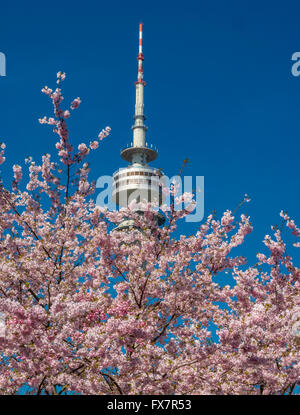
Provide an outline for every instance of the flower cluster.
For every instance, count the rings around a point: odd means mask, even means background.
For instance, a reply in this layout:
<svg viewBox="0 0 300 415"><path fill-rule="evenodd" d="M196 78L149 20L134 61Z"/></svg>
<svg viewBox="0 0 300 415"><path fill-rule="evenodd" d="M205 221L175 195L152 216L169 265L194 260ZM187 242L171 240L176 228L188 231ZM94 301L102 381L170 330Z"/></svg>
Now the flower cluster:
<svg viewBox="0 0 300 415"><path fill-rule="evenodd" d="M102 140L109 135L109 134L111 130L111 128L109 127L104 128L106 129L101 129L103 130L99 133L98 137L101 141Z"/></svg>
<svg viewBox="0 0 300 415"><path fill-rule="evenodd" d="M70 108L73 110L77 108L78 108L81 103L81 100L78 96L76 99L75 98L71 104Z"/></svg>
<svg viewBox="0 0 300 415"><path fill-rule="evenodd" d="M65 80L66 74L64 72L60 71L57 73L57 84L59 84L63 81Z"/></svg>
<svg viewBox="0 0 300 415"><path fill-rule="evenodd" d="M4 143L1 143L0 146L1 149L0 154L0 165L4 163L5 160L4 153L6 146Z"/></svg>
<svg viewBox="0 0 300 415"><path fill-rule="evenodd" d="M54 91L44 86L43 91L53 102L55 116L41 118L40 123L51 125L58 138L56 145L59 161L54 162L48 153L43 155L41 165L27 157L29 176L25 191L21 190L22 168L18 165L13 166L14 181L12 190L0 187L0 313L6 328L0 331L0 393L13 394L25 385L30 388L30 393L47 394L79 393L86 394L292 394L299 383L300 365L298 318L300 311L300 271L287 253L288 248L279 229L273 229L273 234L264 238L265 253L258 253L258 264L248 266L246 259L235 252L254 228L248 216L227 210L220 219L211 214L193 235L177 237L175 232L182 216L189 214L194 205L192 192L176 197L177 183L171 188L170 195L176 203L185 203L185 209L177 212L172 204L169 210L165 209L166 225L158 227L151 204L145 204L143 216L137 212L135 203L120 211L111 212L97 207L90 197L95 187L88 179L90 168L85 159L90 151L98 147L98 140L72 147L66 122L71 112L60 107L63 98L59 87ZM300 229L286 213L280 214L294 237L300 237ZM130 231L117 231L112 229L125 216L135 224ZM100 141L111 132L107 126L99 135ZM5 144L1 144L0 163L4 161ZM60 71L57 75L59 85L66 77ZM81 101L78 97L70 106L76 109Z"/></svg>

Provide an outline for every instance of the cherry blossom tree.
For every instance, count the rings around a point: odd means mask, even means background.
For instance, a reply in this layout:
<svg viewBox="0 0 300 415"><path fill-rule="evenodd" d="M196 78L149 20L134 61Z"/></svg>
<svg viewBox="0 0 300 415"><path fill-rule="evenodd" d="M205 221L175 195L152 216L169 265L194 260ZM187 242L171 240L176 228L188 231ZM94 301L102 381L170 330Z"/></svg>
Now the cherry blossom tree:
<svg viewBox="0 0 300 415"><path fill-rule="evenodd" d="M89 181L89 166L85 159L111 131L108 127L102 130L97 139L74 149L70 141L67 120L82 101L76 97L69 109L61 110L62 94L60 86L66 75L60 71L57 75L58 86L54 91L46 86L42 90L53 102L55 116L41 118L40 123L50 125L58 138L56 145L58 158L56 163L47 153L39 165L28 157L29 181L24 188L21 165L13 166L14 177L11 190L0 184L0 312L5 325L0 331L0 394L17 394L25 384L29 394L64 394L73 392L83 394L293 394L299 381L300 365L298 319L300 315L300 270L293 263L282 238L283 228L273 228L273 236L266 236L263 242L270 253L257 255L257 265L248 266L244 257L234 255L234 250L252 230L250 219L244 215L237 217L230 211L226 211L220 220L211 214L192 236L173 237L181 219L191 212L194 204L190 194L182 197L189 204L181 212L174 208L174 193L171 205L160 207L166 218L164 227L158 226L150 204L143 215L137 213L132 205L127 209L111 212L96 205L93 199L95 183ZM121 222L124 215L135 220L135 227L125 232L113 230L114 224ZM300 231L287 214L282 212L282 220L296 238L300 236ZM1 144L0 163L5 161L5 145ZM228 285L223 284L225 271L228 279Z"/></svg>

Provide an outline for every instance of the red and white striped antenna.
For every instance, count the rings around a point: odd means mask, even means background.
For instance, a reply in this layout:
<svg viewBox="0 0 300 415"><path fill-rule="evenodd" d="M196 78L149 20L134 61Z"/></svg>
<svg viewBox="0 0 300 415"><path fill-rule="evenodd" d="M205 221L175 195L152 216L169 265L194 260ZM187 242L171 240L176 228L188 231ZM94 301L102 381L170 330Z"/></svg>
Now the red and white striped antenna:
<svg viewBox="0 0 300 415"><path fill-rule="evenodd" d="M143 63L144 57L142 49L143 31L143 23L140 23L139 26L139 52L137 57L138 61L138 75L136 84L137 83L141 83L145 85L145 81L143 81Z"/></svg>

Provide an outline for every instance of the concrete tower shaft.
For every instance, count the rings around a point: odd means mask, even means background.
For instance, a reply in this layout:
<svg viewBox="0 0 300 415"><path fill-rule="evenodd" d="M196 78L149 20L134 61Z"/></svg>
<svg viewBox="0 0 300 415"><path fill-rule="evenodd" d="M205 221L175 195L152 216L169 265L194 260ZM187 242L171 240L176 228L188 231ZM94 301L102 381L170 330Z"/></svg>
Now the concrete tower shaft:
<svg viewBox="0 0 300 415"><path fill-rule="evenodd" d="M135 114L134 118L135 122L134 126L132 127L133 133L133 147L145 147L146 143L146 132L147 128L144 123L145 119L144 110L144 84L141 82L136 82L136 95Z"/></svg>

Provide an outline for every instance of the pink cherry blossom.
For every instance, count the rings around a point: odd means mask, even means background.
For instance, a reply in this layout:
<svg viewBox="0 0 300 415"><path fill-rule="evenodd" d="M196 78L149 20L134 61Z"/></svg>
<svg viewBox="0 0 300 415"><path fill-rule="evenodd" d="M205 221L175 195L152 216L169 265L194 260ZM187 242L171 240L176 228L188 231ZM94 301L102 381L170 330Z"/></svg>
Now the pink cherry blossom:
<svg viewBox="0 0 300 415"><path fill-rule="evenodd" d="M65 394L73 392L81 394L111 395L177 394L222 395L293 394L299 382L300 362L298 323L300 312L300 271L290 256L290 246L284 239L284 230L297 240L300 236L299 226L285 213L280 213L285 226L275 228L262 240L261 247L264 251L257 254L258 263L251 265L241 253L248 236L255 228L248 216L228 210L219 218L212 214L190 235L178 235L182 218L190 214L195 205L192 193L177 196L178 185L174 184L169 192L172 204L160 208L166 219L165 226L157 227L152 203L143 203L144 215L138 214L136 202L120 211L113 211L97 206L94 201L95 183L89 179L90 166L87 160L90 149L98 148L98 141L72 145L66 119L70 116L61 106L63 101L61 89L52 90L45 86L44 91L54 107L54 116L41 118L40 122L51 126L56 137L54 141L55 157L45 153L39 163L28 157L28 181L22 178L22 166L13 165L13 187L0 185L0 315L4 316L5 328L0 334L1 359L0 372L0 390L2 394L14 394L26 384L33 394ZM130 231L113 230L126 216L134 225ZM174 206L176 200L188 205L177 211ZM100 140L111 133L107 126L99 135ZM1 144L0 163L4 160L5 145ZM58 80L65 79L60 71Z"/></svg>
<svg viewBox="0 0 300 415"><path fill-rule="evenodd" d="M73 110L79 107L79 106L81 102L81 100L78 96L76 99L75 98L71 104L70 108Z"/></svg>
<svg viewBox="0 0 300 415"><path fill-rule="evenodd" d="M66 76L66 74L64 72L60 71L57 73L57 84L58 84L63 81L65 80Z"/></svg>
<svg viewBox="0 0 300 415"><path fill-rule="evenodd" d="M6 145L3 143L1 143L0 149L1 147L0 156L0 165L3 164L6 158L4 156Z"/></svg>
<svg viewBox="0 0 300 415"><path fill-rule="evenodd" d="M90 148L94 150L98 148L99 144L97 141L94 141L90 143Z"/></svg>
<svg viewBox="0 0 300 415"><path fill-rule="evenodd" d="M16 182L20 182L22 178L22 170L21 166L17 165L15 165L13 166L14 178Z"/></svg>
<svg viewBox="0 0 300 415"><path fill-rule="evenodd" d="M109 127L104 128L106 129L101 129L103 130L99 133L98 137L101 141L102 140L110 134L111 128Z"/></svg>

